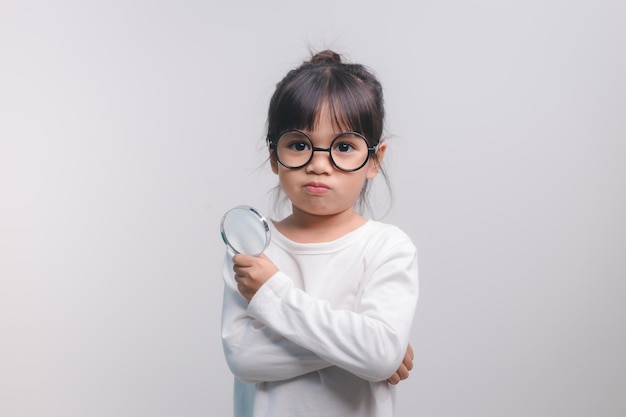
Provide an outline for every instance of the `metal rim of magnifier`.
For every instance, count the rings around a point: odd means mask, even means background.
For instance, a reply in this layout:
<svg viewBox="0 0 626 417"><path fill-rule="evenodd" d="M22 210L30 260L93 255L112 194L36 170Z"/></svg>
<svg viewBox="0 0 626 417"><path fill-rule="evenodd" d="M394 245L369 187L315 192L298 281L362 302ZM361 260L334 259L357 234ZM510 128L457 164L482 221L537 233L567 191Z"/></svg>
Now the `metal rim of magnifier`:
<svg viewBox="0 0 626 417"><path fill-rule="evenodd" d="M247 205L239 205L227 211L223 216L221 220L220 227L221 236L225 244L236 254L240 253L229 241L226 235L224 228L224 224L226 219L231 212L238 210L243 210L251 212L259 221L259 224L263 225L265 236L265 241L264 245L262 249L259 253L251 254L252 255L257 256L264 252L269 244L270 238L270 230L268 221L266 219L259 211L252 207Z"/></svg>

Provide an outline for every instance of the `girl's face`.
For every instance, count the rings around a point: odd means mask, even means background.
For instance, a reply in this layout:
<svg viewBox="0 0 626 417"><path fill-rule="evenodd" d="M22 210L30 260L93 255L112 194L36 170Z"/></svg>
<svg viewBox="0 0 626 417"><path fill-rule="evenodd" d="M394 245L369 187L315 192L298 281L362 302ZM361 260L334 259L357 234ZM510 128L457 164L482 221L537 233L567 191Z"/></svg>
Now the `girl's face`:
<svg viewBox="0 0 626 417"><path fill-rule="evenodd" d="M279 176L280 185L293 206L294 212L298 210L314 216L330 216L350 211L354 211L354 207L366 180L374 178L378 172L379 166L386 149L386 143L382 142L379 146L377 156L378 162L372 156L363 168L353 172L345 172L340 170L333 165L328 152L315 152L313 157L307 165L298 169L287 168L278 163L275 157L271 156L271 164L273 172ZM334 126L330 113L323 106L314 130L305 130L312 140L315 147L322 148L328 148L335 137L342 132Z"/></svg>

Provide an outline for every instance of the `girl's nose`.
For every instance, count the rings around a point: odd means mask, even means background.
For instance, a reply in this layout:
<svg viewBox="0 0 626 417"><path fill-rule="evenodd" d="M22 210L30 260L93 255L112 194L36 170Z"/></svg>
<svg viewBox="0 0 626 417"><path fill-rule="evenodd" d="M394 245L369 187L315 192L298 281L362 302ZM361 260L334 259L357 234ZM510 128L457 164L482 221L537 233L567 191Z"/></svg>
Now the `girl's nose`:
<svg viewBox="0 0 626 417"><path fill-rule="evenodd" d="M319 174L330 173L334 169L332 162L330 158L330 153L325 151L316 151L313 155L312 159L306 166L307 172Z"/></svg>

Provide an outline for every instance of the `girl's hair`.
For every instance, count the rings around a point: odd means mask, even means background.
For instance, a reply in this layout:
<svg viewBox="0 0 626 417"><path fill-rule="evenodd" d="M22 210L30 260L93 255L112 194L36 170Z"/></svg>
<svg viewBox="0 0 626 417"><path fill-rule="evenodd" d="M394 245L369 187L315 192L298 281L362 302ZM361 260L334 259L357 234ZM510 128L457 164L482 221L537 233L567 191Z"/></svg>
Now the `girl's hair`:
<svg viewBox="0 0 626 417"><path fill-rule="evenodd" d="M267 122L267 141L276 140L283 131L290 129L314 130L318 117L323 106L327 106L336 128L341 131L354 131L360 133L367 139L369 146L375 146L382 140L384 115L383 92L381 84L367 68L359 64L343 63L339 54L329 50L325 50L316 54L297 68L292 70L277 84L276 89L270 101ZM370 208L366 196L370 181L366 181L357 204L359 209ZM389 187L385 172L381 171ZM374 161L378 162L377 155L373 155Z"/></svg>

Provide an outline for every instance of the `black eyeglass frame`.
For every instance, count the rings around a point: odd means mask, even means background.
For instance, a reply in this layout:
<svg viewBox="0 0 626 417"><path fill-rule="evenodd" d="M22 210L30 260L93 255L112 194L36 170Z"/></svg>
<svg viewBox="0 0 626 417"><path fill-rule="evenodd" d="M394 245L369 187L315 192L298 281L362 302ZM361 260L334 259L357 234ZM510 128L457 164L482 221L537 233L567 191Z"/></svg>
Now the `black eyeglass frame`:
<svg viewBox="0 0 626 417"><path fill-rule="evenodd" d="M380 144L370 147L368 141L362 134L353 131L343 132L334 137L329 147L325 148L316 147L313 145L313 141L309 135L298 129L288 129L276 136L276 139L268 139L268 144L270 149L273 150L277 160L281 165L289 169L299 169L304 167L310 163L313 158L316 151L327 152L329 153L329 158L334 167L344 172L354 172L359 170L365 166L369 160L371 156L377 152ZM355 135L362 138L366 142L368 152L366 157L362 164L358 167L353 169L345 169L337 165L337 164L333 158L331 150L335 142L343 136L346 135ZM281 137L290 132L296 132L305 136L310 141L311 147L311 153L309 159L303 164L296 166L288 165L281 161L276 151L278 142Z"/></svg>

